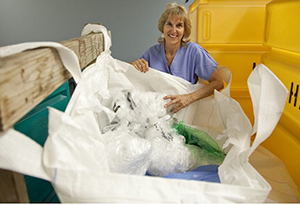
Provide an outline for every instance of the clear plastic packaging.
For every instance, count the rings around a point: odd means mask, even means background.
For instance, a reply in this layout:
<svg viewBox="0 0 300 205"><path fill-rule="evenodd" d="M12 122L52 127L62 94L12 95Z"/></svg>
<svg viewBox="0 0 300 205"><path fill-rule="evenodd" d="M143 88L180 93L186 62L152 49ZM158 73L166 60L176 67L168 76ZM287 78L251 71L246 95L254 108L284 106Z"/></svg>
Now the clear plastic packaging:
<svg viewBox="0 0 300 205"><path fill-rule="evenodd" d="M108 164L111 172L118 173L130 174L141 175L145 175L146 172L150 164L149 157L151 150L151 143L148 141L138 136L131 132L122 129L118 130L106 132L103 136L103 140L105 144L105 147L108 160Z"/></svg>
<svg viewBox="0 0 300 205"><path fill-rule="evenodd" d="M113 172L144 175L147 171L148 174L156 176L164 176L175 173L182 173L202 165L209 164L219 164L224 160L224 155L217 143L204 132L189 127L177 122L177 120L174 115L170 115L164 107L167 101L163 100L164 94L152 92L143 92L136 90L117 92L113 94L110 103L110 108L115 112L116 116L112 122L102 130L105 134L104 142L106 147L110 169ZM189 145L185 145L187 140ZM173 128L174 124L178 125Z"/></svg>
<svg viewBox="0 0 300 205"><path fill-rule="evenodd" d="M193 158L191 158L191 153L188 148L184 146L185 142L185 138L181 135L178 134L170 129L165 129L159 125L157 125L147 129L146 134L146 139L150 141L152 145L152 149L149 157L151 162L148 172L151 175L160 176L164 176L175 173L181 173L187 171L194 163Z"/></svg>
<svg viewBox="0 0 300 205"><path fill-rule="evenodd" d="M164 106L167 102L162 98L166 95L160 93L152 92L143 92L136 90L126 91L114 93L112 99L111 108L116 114L117 120L121 120L125 119L130 122L134 122L139 123L145 126L152 125L156 123L159 119L167 114L167 112Z"/></svg>
<svg viewBox="0 0 300 205"><path fill-rule="evenodd" d="M147 169L150 175L163 176L174 173L185 172L191 165L191 152L184 146L185 142L185 138L177 134L176 130L172 128L174 117L168 114L164 106L168 102L163 100L164 94L152 92L143 92L136 90L127 91L117 92L112 95L110 107L116 114L115 119L107 126L102 130L105 134L105 141L111 171L120 173L139 174L145 174Z"/></svg>

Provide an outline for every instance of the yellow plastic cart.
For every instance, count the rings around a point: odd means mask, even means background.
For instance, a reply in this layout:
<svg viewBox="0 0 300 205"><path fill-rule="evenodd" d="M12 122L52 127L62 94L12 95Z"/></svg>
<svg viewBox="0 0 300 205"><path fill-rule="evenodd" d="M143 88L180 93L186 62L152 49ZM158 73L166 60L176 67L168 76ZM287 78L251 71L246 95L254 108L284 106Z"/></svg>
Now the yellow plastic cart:
<svg viewBox="0 0 300 205"><path fill-rule="evenodd" d="M300 73L300 0L235 0L196 0L190 7L190 14L192 19L193 27L192 40L203 46L221 66L226 66L232 71L233 79L231 89L232 97L238 101L249 118L253 122L253 110L251 101L247 86L247 79L252 70L257 64L262 63L268 67L284 84L290 93L286 101L284 112L279 123L272 134L262 145L280 159L285 165L289 173L299 190L300 186ZM288 184L282 184L282 186L286 186L293 190L293 187Z"/></svg>

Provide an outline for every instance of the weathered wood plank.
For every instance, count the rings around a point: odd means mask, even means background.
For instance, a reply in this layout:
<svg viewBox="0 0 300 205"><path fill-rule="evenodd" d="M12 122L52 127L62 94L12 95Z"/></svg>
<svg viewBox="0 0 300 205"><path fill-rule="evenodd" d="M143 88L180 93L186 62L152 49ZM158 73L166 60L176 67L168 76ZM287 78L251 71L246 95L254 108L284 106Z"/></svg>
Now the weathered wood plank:
<svg viewBox="0 0 300 205"><path fill-rule="evenodd" d="M24 178L22 174L16 173L11 171L5 170L0 169L0 202L3 203L28 203L29 201L27 190Z"/></svg>
<svg viewBox="0 0 300 205"><path fill-rule="evenodd" d="M56 50L51 48L41 48L27 51L14 55L2 58L0 58L0 130L2 131L11 127L23 116L27 113L67 80L71 77L70 73L64 68L62 63ZM61 42L61 44L69 48L75 52L79 60L81 68L85 67L96 59L99 54L104 50L103 35L101 34L91 34L87 36Z"/></svg>

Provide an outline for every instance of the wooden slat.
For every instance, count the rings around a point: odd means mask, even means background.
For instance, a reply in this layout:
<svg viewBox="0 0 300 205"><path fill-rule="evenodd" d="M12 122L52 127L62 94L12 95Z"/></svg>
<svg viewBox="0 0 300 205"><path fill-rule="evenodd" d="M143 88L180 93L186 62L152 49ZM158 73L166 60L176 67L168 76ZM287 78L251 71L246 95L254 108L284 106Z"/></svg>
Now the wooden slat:
<svg viewBox="0 0 300 205"><path fill-rule="evenodd" d="M0 169L0 203L27 203L30 201L29 200L26 187L24 178L22 174L16 173L11 171L5 170Z"/></svg>
<svg viewBox="0 0 300 205"><path fill-rule="evenodd" d="M0 131L8 129L22 117L71 77L70 73L65 69L56 50L51 48L40 48L27 51L21 53L3 58L0 58ZM61 44L69 48L75 52L79 60L82 69L94 61L100 53L104 50L103 35L99 33L97 34L91 34L87 36L61 42Z"/></svg>

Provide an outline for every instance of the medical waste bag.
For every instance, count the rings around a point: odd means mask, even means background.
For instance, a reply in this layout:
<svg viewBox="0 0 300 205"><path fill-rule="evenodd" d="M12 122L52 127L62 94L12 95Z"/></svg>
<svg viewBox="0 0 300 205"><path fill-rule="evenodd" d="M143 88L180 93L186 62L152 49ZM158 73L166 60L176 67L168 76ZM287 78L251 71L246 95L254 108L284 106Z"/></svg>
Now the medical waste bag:
<svg viewBox="0 0 300 205"><path fill-rule="evenodd" d="M255 120L253 127L238 103L230 97L230 85L231 73L227 68L221 67L217 68L228 86L221 92L215 91L214 96L203 99L183 109L177 114L177 118L187 124L204 131L215 140L225 153L225 158L218 171L221 183L176 179L170 179L159 177L111 173L109 169L105 146L102 140L102 128L113 120L115 113L103 105L113 91L136 88L142 91L151 91L172 94L182 94L192 92L202 85L193 85L177 77L151 69L145 74L135 70L132 65L112 58L109 50L111 43L105 27L97 25L88 24L83 30L83 35L93 32L103 32L105 39L105 51L98 57L96 62L88 67L81 74L76 55L69 50L57 44L46 45L56 47L66 68L71 72L78 84L69 103L65 112L61 112L53 108L49 108L49 135L43 148L28 137L11 129L1 133L0 140L0 167L47 180L51 182L61 202L91 202L96 203L100 202L179 203L228 202L264 202L272 188L264 179L251 165L248 161L249 157L261 142L265 140L271 133L276 125L283 111L287 94L287 90L277 77L266 67L261 64L254 69L248 80L248 85L253 105ZM29 44L6 48L2 53L16 52L38 45ZM256 132L255 141L250 145L250 137Z"/></svg>

